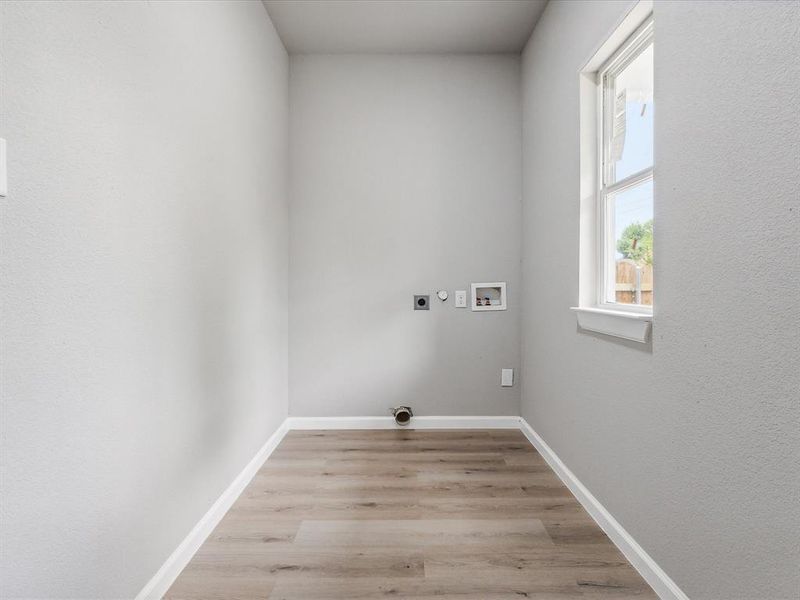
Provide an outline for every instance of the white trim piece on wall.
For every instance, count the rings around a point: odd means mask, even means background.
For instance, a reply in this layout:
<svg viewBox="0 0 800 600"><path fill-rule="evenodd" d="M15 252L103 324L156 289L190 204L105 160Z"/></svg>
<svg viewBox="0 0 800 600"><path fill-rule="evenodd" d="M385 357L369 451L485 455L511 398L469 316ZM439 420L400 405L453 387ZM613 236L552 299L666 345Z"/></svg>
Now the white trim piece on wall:
<svg viewBox="0 0 800 600"><path fill-rule="evenodd" d="M361 429L518 429L520 425L520 417L516 416L413 416L409 425L405 426L397 425L393 417L372 416L374 417L290 417L287 420L289 430Z"/></svg>
<svg viewBox="0 0 800 600"><path fill-rule="evenodd" d="M577 314L578 326L582 329L646 344L650 337L653 317L649 314L610 310L601 308L579 307L570 307Z"/></svg>
<svg viewBox="0 0 800 600"><path fill-rule="evenodd" d="M688 596L676 584L583 484L548 445L524 419L520 418L520 429L589 514L662 600L689 600Z"/></svg>
<svg viewBox="0 0 800 600"><path fill-rule="evenodd" d="M197 551L221 520L289 430L285 419L278 428L234 480L209 509L151 579L137 595L135 600L158 600L162 598Z"/></svg>
<svg viewBox="0 0 800 600"><path fill-rule="evenodd" d="M135 600L157 600L163 596L203 543L224 516L289 430L366 429L519 429L542 456L589 514L598 524L662 600L689 600L687 596L580 481L524 419L518 416L427 416L413 417L409 426L403 427L397 425L392 417L288 417L202 518L137 596Z"/></svg>

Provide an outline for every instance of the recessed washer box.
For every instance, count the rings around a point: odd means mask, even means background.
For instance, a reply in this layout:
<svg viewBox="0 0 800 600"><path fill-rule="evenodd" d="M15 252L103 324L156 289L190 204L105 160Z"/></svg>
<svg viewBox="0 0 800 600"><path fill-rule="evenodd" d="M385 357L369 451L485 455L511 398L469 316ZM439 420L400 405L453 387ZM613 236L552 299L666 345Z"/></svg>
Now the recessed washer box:
<svg viewBox="0 0 800 600"><path fill-rule="evenodd" d="M507 309L506 290L506 282L491 282L489 283L475 283L471 284L471 301L472 311L502 311Z"/></svg>

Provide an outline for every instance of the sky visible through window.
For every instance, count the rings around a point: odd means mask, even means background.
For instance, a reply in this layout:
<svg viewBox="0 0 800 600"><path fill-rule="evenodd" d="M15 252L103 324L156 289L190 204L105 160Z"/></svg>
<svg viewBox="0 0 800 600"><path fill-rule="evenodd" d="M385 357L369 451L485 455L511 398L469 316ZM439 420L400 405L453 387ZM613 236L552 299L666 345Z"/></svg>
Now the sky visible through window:
<svg viewBox="0 0 800 600"><path fill-rule="evenodd" d="M655 111L651 90L644 102L628 93L626 105L626 123L624 151L620 160L616 162L615 170L617 182L653 164L653 131ZM636 222L643 224L653 218L653 181L649 180L645 183L615 195L614 201L615 229L615 239L618 239L627 226ZM643 61L649 68L649 77L652 78L652 44L635 62ZM625 75L624 71L617 80L618 90L625 85ZM639 83L633 87L648 87L652 90L652 79L643 86ZM616 259L624 257L617 251ZM641 70L639 76L635 79L641 79Z"/></svg>

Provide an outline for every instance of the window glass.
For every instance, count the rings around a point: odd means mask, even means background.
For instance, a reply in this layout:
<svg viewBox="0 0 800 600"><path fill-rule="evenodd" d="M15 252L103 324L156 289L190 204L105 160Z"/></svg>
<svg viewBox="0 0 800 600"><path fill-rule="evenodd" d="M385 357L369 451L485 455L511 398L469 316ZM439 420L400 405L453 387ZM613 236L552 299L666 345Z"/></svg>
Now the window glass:
<svg viewBox="0 0 800 600"><path fill-rule="evenodd" d="M653 44L651 43L607 82L610 87L607 99L611 122L609 126L610 142L606 148L609 168L606 174L608 185L653 166L653 134L654 114L653 77Z"/></svg>
<svg viewBox="0 0 800 600"><path fill-rule="evenodd" d="M613 248L609 248L609 252L614 258L610 267L614 290L608 290L608 301L623 304L653 305L653 180L649 179L625 190L610 194L607 199L612 231Z"/></svg>

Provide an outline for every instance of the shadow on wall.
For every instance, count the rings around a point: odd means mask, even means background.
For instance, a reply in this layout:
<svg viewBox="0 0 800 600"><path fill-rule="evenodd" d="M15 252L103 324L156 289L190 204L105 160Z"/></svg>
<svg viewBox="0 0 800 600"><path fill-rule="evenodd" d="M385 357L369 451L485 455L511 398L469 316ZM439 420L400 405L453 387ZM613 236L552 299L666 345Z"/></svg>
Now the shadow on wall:
<svg viewBox="0 0 800 600"><path fill-rule="evenodd" d="M649 340L645 343L638 342L614 336L607 335L587 330L582 329L576 325L576 332L582 335L590 337L605 344L610 343L625 347L647 354L653 354L653 349L652 338L655 331L655 326L654 326Z"/></svg>

